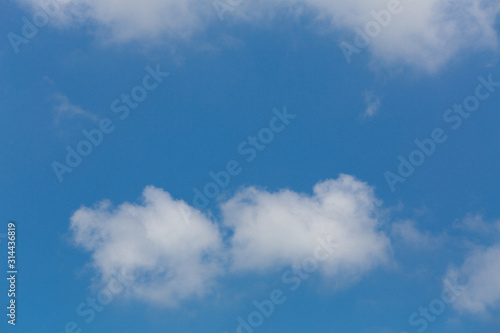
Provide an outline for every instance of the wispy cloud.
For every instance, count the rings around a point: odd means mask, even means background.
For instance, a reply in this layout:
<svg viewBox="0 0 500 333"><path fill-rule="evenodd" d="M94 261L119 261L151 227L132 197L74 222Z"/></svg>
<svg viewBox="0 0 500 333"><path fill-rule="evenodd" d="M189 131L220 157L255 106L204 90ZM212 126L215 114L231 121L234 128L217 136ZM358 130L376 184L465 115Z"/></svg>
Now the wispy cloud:
<svg viewBox="0 0 500 333"><path fill-rule="evenodd" d="M58 125L62 119L68 118L71 119L79 117L87 119L95 122L100 121L98 117L90 112L85 110L81 107L77 105L72 104L67 96L66 96L57 92L54 96L55 103L54 110L56 114L55 120Z"/></svg>
<svg viewBox="0 0 500 333"><path fill-rule="evenodd" d="M454 222L453 227L464 230L468 232L472 232L485 235L493 235L500 232L500 221L493 222L486 222L483 216L479 214L472 214L468 213L462 220L458 220Z"/></svg>
<svg viewBox="0 0 500 333"><path fill-rule="evenodd" d="M391 229L391 233L394 239L402 240L405 244L418 249L435 249L444 243L444 236L435 236L427 232L422 232L418 230L414 221L405 221L399 222L392 224Z"/></svg>
<svg viewBox="0 0 500 333"><path fill-rule="evenodd" d="M366 109L363 115L365 117L369 117L373 116L379 111L381 104L381 98L377 96L376 95L373 91L366 91L364 94L365 101L366 105Z"/></svg>

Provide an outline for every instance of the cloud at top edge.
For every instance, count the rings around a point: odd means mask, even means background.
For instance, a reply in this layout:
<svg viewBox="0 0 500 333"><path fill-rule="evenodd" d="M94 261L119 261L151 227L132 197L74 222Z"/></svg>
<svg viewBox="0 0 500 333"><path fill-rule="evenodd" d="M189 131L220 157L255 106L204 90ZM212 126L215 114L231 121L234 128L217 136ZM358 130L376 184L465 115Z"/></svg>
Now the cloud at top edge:
<svg viewBox="0 0 500 333"><path fill-rule="evenodd" d="M220 22L212 1L192 0L179 1L173 0L146 0L142 1L124 0L59 0L60 8L53 22L95 24L104 35L116 42L127 42L133 40L152 41L165 40L182 40L190 37L214 24L225 24L230 31L232 24L256 24L282 15L292 16L311 15L321 23L323 33L326 26L331 32L342 31L348 43L353 41L355 27L363 29L367 22L374 20L373 13L387 8L391 0L314 0L220 1L233 4L232 9L225 13L226 21ZM382 29L380 34L370 41L369 50L377 61L388 66L401 63L423 69L429 72L435 72L463 51L497 50L498 40L495 23L500 11L500 3L492 0L400 0L402 11L392 18L390 24ZM48 0L20 0L37 8Z"/></svg>

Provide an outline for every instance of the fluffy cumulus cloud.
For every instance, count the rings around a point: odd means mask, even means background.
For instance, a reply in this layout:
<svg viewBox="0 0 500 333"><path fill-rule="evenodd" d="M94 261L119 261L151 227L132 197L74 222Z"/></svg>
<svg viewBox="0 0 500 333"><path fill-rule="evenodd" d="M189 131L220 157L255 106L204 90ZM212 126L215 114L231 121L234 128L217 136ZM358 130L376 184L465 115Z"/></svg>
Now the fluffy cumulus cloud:
<svg viewBox="0 0 500 333"><path fill-rule="evenodd" d="M458 268L453 268L448 271L447 278L452 281L457 277L463 286L461 295L454 303L454 307L461 312L465 312L477 315L487 315L493 310L498 310L500 307L500 244L486 248L476 250L469 254L462 266Z"/></svg>
<svg viewBox="0 0 500 333"><path fill-rule="evenodd" d="M400 0L397 12L375 37L371 38L368 47L377 60L388 65L399 63L413 65L431 72L437 70L463 50L496 49L498 40L495 28L495 22L500 11L500 3L495 0ZM20 0L36 7L48 1L61 3L56 21L69 23L73 21L95 24L99 30L116 41L143 40L156 41L164 37L176 39L188 37L212 24L220 24L217 13L213 5L214 1L196 0L146 0L142 1L124 0ZM356 27L364 30L367 23L374 20L373 13L387 9L391 0L264 0L255 1L233 0L215 0L224 11L225 20L233 22L259 23L277 16L287 15L291 17L307 15L320 22L322 33L326 26L332 32L343 30L346 41L352 44Z"/></svg>
<svg viewBox="0 0 500 333"><path fill-rule="evenodd" d="M376 217L377 201L374 197L371 188L349 176L343 175L338 179L319 183L314 187L312 196L301 194L288 190L272 193L251 188L245 189L221 206L225 223L235 231L231 240L233 264L233 270L261 270L288 265L299 264L299 260L311 255L315 246L322 235L331 235L334 246L334 252L325 262L322 270L329 275L341 273L350 278L355 278L364 272L386 261L390 250L390 241L378 231L379 223Z"/></svg>
<svg viewBox="0 0 500 333"><path fill-rule="evenodd" d="M203 295L213 283L216 276L221 273L220 256L222 241L218 228L206 217L183 202L173 200L168 193L153 187L147 187L143 194L143 204L125 203L113 209L110 203L105 201L92 208L81 208L71 217L71 227L76 243L92 253L94 265L105 282L116 275L127 276L131 281L129 293L136 297L173 306L177 300Z"/></svg>
<svg viewBox="0 0 500 333"><path fill-rule="evenodd" d="M392 250L389 240L380 230L377 217L378 203L370 187L352 177L343 175L336 180L329 180L316 184L312 196L287 190L271 193L253 188L245 188L221 205L222 220L215 224L203 213L181 201L174 200L163 190L152 187L145 188L142 204L125 203L115 208L106 200L91 208L82 207L70 218L74 241L92 254L93 264L104 282L116 275L128 276L131 280L128 293L131 297L173 306L182 300L200 297L213 290L218 277L242 272L259 273L275 271L300 262L306 258L315 255L315 250L322 241L328 240L332 243L330 255L322 260L319 272L336 285L347 279L355 281L369 270L388 262ZM230 233L223 234L229 227Z"/></svg>

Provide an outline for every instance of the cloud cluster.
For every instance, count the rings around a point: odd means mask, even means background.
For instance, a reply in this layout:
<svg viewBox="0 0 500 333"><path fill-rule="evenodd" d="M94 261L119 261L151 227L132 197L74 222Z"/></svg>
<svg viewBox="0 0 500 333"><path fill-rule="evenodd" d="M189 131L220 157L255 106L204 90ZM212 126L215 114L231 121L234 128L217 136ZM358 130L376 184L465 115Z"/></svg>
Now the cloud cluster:
<svg viewBox="0 0 500 333"><path fill-rule="evenodd" d="M106 200L91 208L81 207L71 218L71 227L75 242L91 253L94 266L104 282L116 274L131 276L129 295L136 298L168 305L174 305L183 300L202 296L211 291L218 277L239 272L262 273L274 271L299 262L312 254L318 243L318 239L331 235L334 251L328 259L321 263L320 272L336 286L359 279L363 274L389 260L391 253L391 246L387 237L379 230L378 211L378 202L369 186L349 176L343 175L336 180L327 180L316 185L312 195L302 194L287 190L272 193L254 188L245 188L220 206L222 220L215 224L203 213L181 201L175 200L163 190L152 187L145 188L142 204L124 203L115 208ZM222 231L228 228L230 232L225 236Z"/></svg>
<svg viewBox="0 0 500 333"><path fill-rule="evenodd" d="M495 0L399 0L403 9L377 37L372 40L369 47L376 59L389 66L398 63L408 64L433 72L464 50L497 49L498 40L494 25L500 11L500 3ZM61 7L58 21L70 24L73 22L94 24L100 33L118 42L126 42L132 40L144 40L156 42L163 39L185 39L213 24L220 24L216 11L213 7L213 1L191 0L178 1L172 0L59 0ZM274 17L286 15L295 17L307 15L320 23L318 31L343 31L354 36L354 27L363 29L367 22L374 20L373 13L387 8L391 0L269 0L250 1L220 0L228 8L233 8L226 13L226 17L233 17L232 23L259 24ZM45 2L58 0L20 0L36 7Z"/></svg>

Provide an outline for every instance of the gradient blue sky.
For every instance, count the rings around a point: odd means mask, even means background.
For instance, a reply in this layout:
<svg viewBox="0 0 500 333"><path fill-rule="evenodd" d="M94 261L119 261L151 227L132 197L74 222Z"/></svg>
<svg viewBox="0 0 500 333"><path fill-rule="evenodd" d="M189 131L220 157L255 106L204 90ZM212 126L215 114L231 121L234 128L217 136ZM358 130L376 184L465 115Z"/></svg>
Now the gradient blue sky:
<svg viewBox="0 0 500 333"><path fill-rule="evenodd" d="M389 1L296 1L242 2L220 20L211 3L191 0L179 4L172 0L117 3L113 1L77 0L60 7L37 34L15 52L7 34L22 35L23 16L32 21L41 0L1 2L0 85L1 107L0 144L0 233L6 233L8 220L17 220L18 308L17 327L8 326L3 305L1 332L64 332L65 324L74 321L82 332L237 332L238 317L247 318L255 309L253 302L268 299L274 289L283 290L287 300L254 332L348 332L365 333L438 332L500 332L500 315L500 86L455 130L442 118L446 111L475 93L479 76L500 82L498 39L500 6L493 1L446 1L438 8L435 0L411 4L347 64L339 43L353 43L355 28L373 20L370 11L385 10ZM293 292L281 277L292 265L314 254L314 239L327 236L313 228L298 234L288 231L310 225L340 233L339 250ZM74 148L85 138L81 131L95 129L103 118L111 119L115 129L60 183L52 167L54 161L64 163L67 145ZM392 192L384 173L397 173L400 155L406 159L417 147L414 141L428 139L436 128L442 128L448 139ZM76 308L101 290L113 272L132 272L134 281L87 324ZM170 73L125 120L110 108L113 101L142 83L148 66ZM296 117L250 162L238 150L239 145L268 126L271 119L285 109ZM424 328L409 322L411 315L440 297L446 282L457 276L463 292ZM198 211L193 202L194 191L212 181L208 173L221 171L234 159L242 169L216 197ZM1 237L0 269L6 272L6 241ZM0 284L1 305L8 304L6 280ZM143 191L150 185L153 206L143 203ZM331 184L323 195L312 193L315 184ZM197 276L207 284L193 286L187 282ZM167 231L170 237L154 239L157 230ZM105 198L112 202L107 209L98 206ZM187 215L179 214L178 206L190 207ZM163 275L172 273L179 287ZM128 243L139 258L126 251ZM140 231L146 225L151 239ZM325 198L327 203L318 208L315 204ZM199 265L198 259L215 267Z"/></svg>

